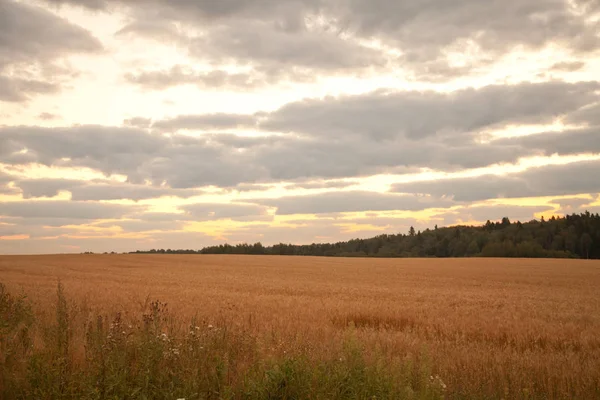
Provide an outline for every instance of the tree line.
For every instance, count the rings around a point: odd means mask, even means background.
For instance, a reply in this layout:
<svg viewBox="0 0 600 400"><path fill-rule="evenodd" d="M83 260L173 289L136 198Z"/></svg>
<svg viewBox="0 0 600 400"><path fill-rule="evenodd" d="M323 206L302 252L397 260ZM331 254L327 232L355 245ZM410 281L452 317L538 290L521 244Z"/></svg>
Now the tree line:
<svg viewBox="0 0 600 400"><path fill-rule="evenodd" d="M600 215L586 212L557 218L534 220L527 222L512 222L506 217L496 222L487 221L484 226L458 226L428 229L418 232L412 226L407 233L385 234L366 239L356 239L334 243L315 243L308 245L297 245L281 243L269 247L259 243L249 244L245 243L233 245L227 244L205 247L199 250L154 249L149 251L136 251L135 253L170 254L233 254L362 257L513 257L536 258L571 258L600 259Z"/></svg>

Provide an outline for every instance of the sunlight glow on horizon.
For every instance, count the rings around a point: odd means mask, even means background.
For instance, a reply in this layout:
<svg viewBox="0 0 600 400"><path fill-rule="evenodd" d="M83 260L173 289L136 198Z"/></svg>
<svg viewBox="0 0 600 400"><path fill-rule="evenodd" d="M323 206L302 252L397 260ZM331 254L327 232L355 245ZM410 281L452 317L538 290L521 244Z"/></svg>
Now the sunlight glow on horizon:
<svg viewBox="0 0 600 400"><path fill-rule="evenodd" d="M257 85L221 83L210 86L194 75L212 71L242 72L257 71L263 56L267 58L277 52L265 46L255 59L245 53L211 57L211 52L186 46L184 42L198 39L184 35L205 33L209 37L210 24L176 23L182 37L164 35L157 38L122 31L129 23L137 21L133 13L127 12L136 2L110 6L105 10L95 11L67 3L32 0L22 4L33 4L91 33L104 46L101 51L77 54L65 51L49 61L45 68L67 71L51 73L33 62L31 68L11 66L10 79L37 79L47 74L59 89L36 92L30 96L24 89L26 101L4 101L0 96L0 128L10 128L26 134L29 127L68 128L78 126L127 127L127 119L144 118L154 123L182 116L202 116L212 114L252 115L277 111L289 104L305 100L320 99L319 107L330 99L380 93L427 92L443 93L445 104L459 103L457 114L474 112L470 102L463 107L457 91L465 90L468 95L490 85L516 87L521 83L564 82L597 82L600 69L600 51L584 53L571 50L567 34L552 42L540 40L540 44L524 41L499 40L498 49L478 41L478 31L442 43L436 59L426 55L415 59L424 66L420 71L409 58L409 50L382 35L371 34L361 38L349 28L338 34L345 44L378 51L381 57L370 57L368 62L352 60L340 67L334 62L318 62L302 60L305 64L286 53L259 73L267 75L273 71L274 78ZM370 235L384 233L411 223L427 224L482 223L467 213L480 207L509 206L532 207L532 216L539 218L559 214L564 211L556 201L562 199L590 199L590 207L600 207L600 196L593 192L566 195L558 189L555 196L492 199L469 202L454 202L452 195L442 199L440 208L431 207L416 211L400 210L369 210L378 206L366 203L362 212L313 213L278 215L274 200L283 198L360 192L397 198L427 196L426 204L434 205L434 195L418 193L408 187L407 193L391 193L392 187L419 182L438 182L465 178L484 179L489 175L501 177L515 175L538 168L561 166L600 160L597 146L585 152L571 154L556 152L549 146L522 150L513 157L501 155L492 160L473 158L470 163L449 162L442 156L432 155L428 160L406 166L400 158L393 169L383 167L396 162L372 163L365 155L362 166L337 169L336 161L342 163L353 156L331 157L332 173L324 174L309 164L331 156L320 148L312 155L308 149L306 167L300 163L294 166L293 151L282 153L286 159L248 167L249 174L245 173L247 154L253 151L251 146L240 145L229 153L229 147L221 144L219 157L239 157L241 167L231 168L247 180L235 185L239 180L229 178L230 171L223 167L225 178L186 181L184 173L179 186L196 192L170 191L168 185L180 177L180 169L165 175L159 164L169 163L172 153L165 152L147 159L146 169L136 164L132 167L104 166L115 158L100 156L91 163L67 158L53 164L39 154L40 163L13 162L9 156L20 155L19 160L29 159L26 148L13 152L9 137L9 151L0 154L0 182L0 202L13 210L0 216L0 241L27 241L65 239L135 239L152 242L162 234L202 234L215 241L231 238L234 242L249 237L263 237L271 241L268 229L284 229L315 228L313 233L298 233L307 236L328 238L353 234ZM52 202L68 205L75 196L67 187L60 187L53 196L28 196L18 184L32 180L57 182L64 180L97 185L113 185L116 193L122 185L138 189L163 188L165 194L158 197L140 195L139 200L134 200L121 193L98 200L77 201L112 209L135 209L135 213L112 219L114 214L106 213L89 221L71 221L59 227L45 221L38 222L42 235L29 225L14 221L27 216L27 210L18 209L19 203L42 207ZM463 132L481 148L504 145L507 141L534 138L550 134L554 138L572 131L595 127L570 117L570 112L583 109L577 103L565 105L565 113L559 108L525 110L512 119L494 114L497 104L493 101L482 109L481 125L464 123L465 128L490 125L474 132ZM176 127L164 133L156 127L145 128L143 123L135 132L179 138L182 149L190 138L213 134L229 134L242 137L299 136L303 133L281 128L279 132L294 132L288 135L252 127L224 123L220 129L180 129ZM195 221L183 208L194 204L234 206L243 205L266 205L267 214L210 220L216 215L208 215ZM320 33L332 36L333 29L342 27L342 21L331 15L305 15L302 34L315 35ZM181 218L181 226L157 225L152 229L131 232L117 223L144 221L144 216L164 213L166 220ZM167 74L174 69L191 76L177 84L160 82L145 86L134 81L143 73ZM573 1L569 0L571 14L586 16L587 23L592 25L600 21L600 14L590 15ZM219 166L208 157L206 163L182 162L183 167L205 169L210 172ZM305 176L271 171L289 164L298 169L306 168ZM364 141L373 140L374 135L368 136L369 125L349 119L348 123L366 130ZM418 148L420 140L441 140L441 135L423 135L417 139L411 138ZM460 114L441 121L454 133L453 119L461 119ZM594 86L584 99L598 99L599 86ZM458 158L471 148L457 141ZM328 124L323 124L314 131L326 138ZM127 176L123 173L105 174L102 170L136 171ZM213 186L185 187L195 182L211 182ZM330 231L317 229L319 221L327 221ZM510 97L519 91L511 89L500 93ZM204 157L201 150L197 154L189 151L192 157ZM427 123L415 121L416 130ZM267 178L273 176L292 176L288 179ZM207 147L220 145L218 140L213 140ZM552 208L548 211L536 211L535 207ZM598 103L589 102L585 107L596 107ZM52 192L53 186L48 186L43 193ZM510 154L513 148L507 146L504 152ZM130 150L124 150L122 157L128 157ZM98 168L74 166L78 163ZM361 176L354 171L370 171ZM389 142L400 148L402 142ZM530 121L521 124L510 121ZM308 110L316 115L321 111ZM145 184L133 184L130 180ZM60 243L66 248L71 245Z"/></svg>

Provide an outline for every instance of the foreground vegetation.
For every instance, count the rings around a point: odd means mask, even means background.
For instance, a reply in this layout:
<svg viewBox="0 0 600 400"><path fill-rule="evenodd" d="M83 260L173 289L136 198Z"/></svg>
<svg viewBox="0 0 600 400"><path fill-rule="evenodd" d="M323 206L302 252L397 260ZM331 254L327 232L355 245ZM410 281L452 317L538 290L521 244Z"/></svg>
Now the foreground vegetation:
<svg viewBox="0 0 600 400"><path fill-rule="evenodd" d="M356 239L345 242L304 245L280 244L266 247L259 243L254 244L222 245L206 247L198 251L190 250L155 249L138 253L194 254L230 254L328 256L357 257L507 257L534 258L573 258L600 259L600 215L587 212L548 220L512 223L507 217L496 223L488 222L483 226L463 226L429 229L422 232L411 229L407 234L383 235L368 239Z"/></svg>
<svg viewBox="0 0 600 400"><path fill-rule="evenodd" d="M83 330L73 326L73 313L82 312L81 308L70 308L60 283L57 292L54 321L46 324L36 320L25 298L7 292L4 285L0 284L0 399L314 399L443 399L446 386L439 377L431 375L427 359L419 356L402 359L387 359L382 356L367 360L360 345L350 332L340 353L333 359L317 360L300 353L277 357L262 357L259 340L241 331L230 330L227 325L206 325L194 318L184 330L174 315L169 313L166 304L156 301L147 304L139 319L124 319L120 312L111 317L99 315L88 319Z"/></svg>
<svg viewBox="0 0 600 400"><path fill-rule="evenodd" d="M0 289L0 399L122 399L202 399L312 399L429 398L464 399L600 399L600 265L597 261L575 260L475 259L385 259L254 256L174 255L57 255L53 256L0 256L0 275L7 286Z"/></svg>

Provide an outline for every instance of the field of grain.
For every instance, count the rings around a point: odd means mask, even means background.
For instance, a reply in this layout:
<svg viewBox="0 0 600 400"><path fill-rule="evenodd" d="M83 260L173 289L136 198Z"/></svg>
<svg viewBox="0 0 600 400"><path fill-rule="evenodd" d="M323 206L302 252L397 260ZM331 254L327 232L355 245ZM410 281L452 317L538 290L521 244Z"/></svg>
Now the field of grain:
<svg viewBox="0 0 600 400"><path fill-rule="evenodd" d="M237 349L236 365L230 367L226 381L244 380L244 363L297 356L309 360L337 359L350 339L365 353L365 363L419 363L426 371L427 377L441 388L441 396L447 398L600 398L600 262L579 260L489 259L360 259L258 256L134 255L57 255L52 256L0 256L0 281L13 293L26 292L38 321L50 324L56 312L57 281L61 280L68 305L74 359L83 358L85 329L98 315L111 316L121 313L123 319L139 317L153 300L161 300L174 318L169 320L173 330L186 330L192 318L202 327L226 329L252 339L252 357L243 357L244 346Z"/></svg>

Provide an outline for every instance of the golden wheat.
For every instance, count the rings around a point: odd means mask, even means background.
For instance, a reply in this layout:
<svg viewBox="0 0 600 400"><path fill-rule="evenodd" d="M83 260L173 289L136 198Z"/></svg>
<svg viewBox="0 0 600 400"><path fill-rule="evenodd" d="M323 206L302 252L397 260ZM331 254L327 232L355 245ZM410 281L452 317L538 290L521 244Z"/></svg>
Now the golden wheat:
<svg viewBox="0 0 600 400"><path fill-rule="evenodd" d="M312 359L334 355L348 330L353 330L360 341L371 353L402 359L408 355L427 354L435 374L447 385L449 397L479 397L534 393L549 398L592 398L600 393L600 262L576 260L492 259L363 259L257 256L141 255L58 255L54 256L0 256L0 278L12 291L25 290L41 318L52 316L57 280L61 280L72 303L99 313L138 313L150 300L159 299L185 319L195 315L206 324L228 324L260 339L262 354L308 354Z"/></svg>

